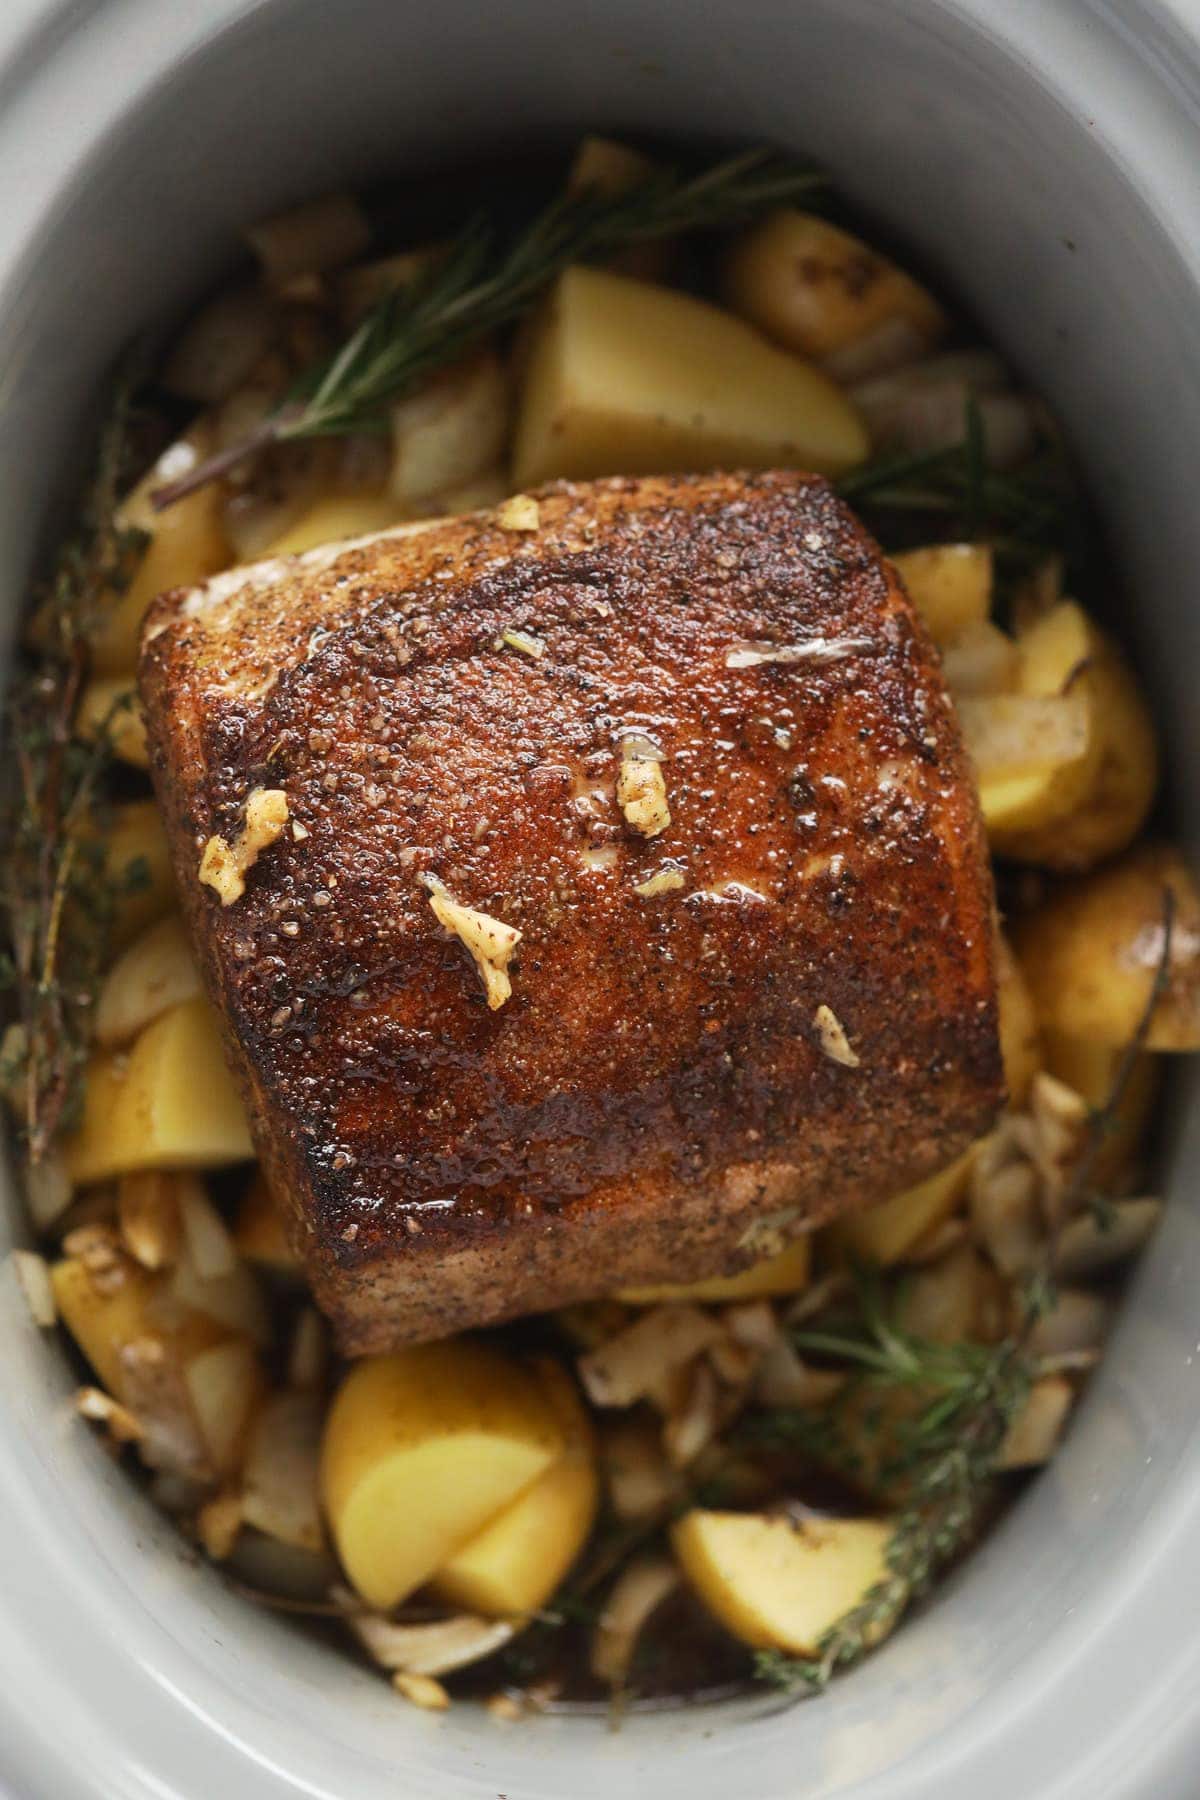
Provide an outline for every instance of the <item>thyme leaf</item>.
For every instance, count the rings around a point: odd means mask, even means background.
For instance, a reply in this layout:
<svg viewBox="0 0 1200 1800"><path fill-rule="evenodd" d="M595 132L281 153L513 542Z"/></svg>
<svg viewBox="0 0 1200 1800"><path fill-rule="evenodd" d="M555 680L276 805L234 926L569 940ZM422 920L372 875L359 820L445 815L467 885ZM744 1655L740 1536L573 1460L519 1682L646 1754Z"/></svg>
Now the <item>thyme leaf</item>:
<svg viewBox="0 0 1200 1800"><path fill-rule="evenodd" d="M153 495L154 504L161 508L219 477L267 444L293 439L387 428L386 410L403 392L522 315L561 271L573 263L607 257L620 248L697 230L731 226L824 186L824 176L767 150L751 150L689 175L663 169L617 195L589 192L557 198L507 242L483 218L474 219L424 273L383 297L334 353L317 362L298 379L284 401L253 432Z"/></svg>
<svg viewBox="0 0 1200 1800"><path fill-rule="evenodd" d="M15 776L5 800L3 828L7 852L0 892L18 1011L17 1055L6 1058L15 1087L22 1093L22 1130L31 1162L41 1161L57 1134L72 1122L90 1033L91 1008L104 960L116 893L103 878L104 852L94 815L111 753L106 727L87 745L75 740L72 726L88 672L91 632L108 596L125 588L144 544L144 536L117 524L117 500L127 476L133 381L129 373L117 380L75 529L61 545L35 612L40 655L19 674L9 695L6 722L7 747Z"/></svg>

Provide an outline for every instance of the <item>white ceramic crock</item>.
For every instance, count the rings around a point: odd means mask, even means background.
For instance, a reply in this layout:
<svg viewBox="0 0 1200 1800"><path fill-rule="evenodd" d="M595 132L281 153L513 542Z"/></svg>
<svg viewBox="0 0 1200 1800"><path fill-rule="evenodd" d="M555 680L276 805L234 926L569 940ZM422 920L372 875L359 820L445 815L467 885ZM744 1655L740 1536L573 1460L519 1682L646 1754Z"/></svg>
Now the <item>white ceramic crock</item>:
<svg viewBox="0 0 1200 1800"><path fill-rule="evenodd" d="M788 144L808 150L941 270L1068 420L1110 521L1132 598L1125 625L1170 731L1176 828L1197 849L1197 472L1200 468L1200 3L1183 0L515 0L487 7L478 0L6 0L0 14L0 599L9 618L94 380L121 340L219 270L237 221L361 173L418 167L538 131L635 128ZM378 1679L239 1602L199 1568L70 1414L67 1364L26 1320L7 1271L0 1292L0 1778L15 1800L411 1800L611 1798L793 1800L1193 1800L1200 1791L1200 1227L1195 1200L1200 1121L1186 1119L1182 1071L1162 1139L1171 1213L1138 1274L1122 1326L1061 1457L975 1559L891 1645L822 1701L783 1717L699 1712L633 1719L614 1737L599 1722L552 1720L504 1730L464 1707L437 1718L401 1705Z"/></svg>

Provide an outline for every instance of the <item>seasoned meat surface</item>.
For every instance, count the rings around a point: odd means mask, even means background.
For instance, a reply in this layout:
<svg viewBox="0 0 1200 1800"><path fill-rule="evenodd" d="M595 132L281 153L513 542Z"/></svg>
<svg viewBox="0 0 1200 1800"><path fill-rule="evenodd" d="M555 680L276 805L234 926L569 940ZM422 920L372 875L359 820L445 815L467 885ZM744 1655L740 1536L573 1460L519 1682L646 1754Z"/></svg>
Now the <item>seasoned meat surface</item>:
<svg viewBox="0 0 1200 1800"><path fill-rule="evenodd" d="M1003 1097L992 965L990 876L971 783L934 650L879 550L822 479L778 473L560 484L539 493L536 530L506 529L504 512L447 520L236 572L159 598L145 628L141 676L157 788L166 811L185 909L250 1107L257 1144L321 1303L347 1352L377 1351L640 1284L693 1279L746 1265L846 1206L882 1198L940 1167L986 1129ZM210 837L237 843L254 789L282 790L288 822L244 872L245 893L228 905L197 874ZM498 991L432 898L459 903L521 933ZM505 937L485 924L484 949Z"/></svg>

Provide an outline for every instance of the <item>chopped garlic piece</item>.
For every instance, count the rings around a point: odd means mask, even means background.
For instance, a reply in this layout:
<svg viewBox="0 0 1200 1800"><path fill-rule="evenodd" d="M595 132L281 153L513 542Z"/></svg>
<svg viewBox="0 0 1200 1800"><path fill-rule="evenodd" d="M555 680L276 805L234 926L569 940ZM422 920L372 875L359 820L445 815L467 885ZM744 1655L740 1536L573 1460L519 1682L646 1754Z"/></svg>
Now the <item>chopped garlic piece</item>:
<svg viewBox="0 0 1200 1800"><path fill-rule="evenodd" d="M513 992L506 967L522 935L519 930L453 899L440 883L427 878L426 884L430 887L430 906L440 923L460 939L474 959L484 983L488 1005L493 1011L505 1004Z"/></svg>
<svg viewBox="0 0 1200 1800"><path fill-rule="evenodd" d="M536 659L541 658L545 653L546 645L541 638L516 628L505 628L500 634L501 642L511 648L522 652Z"/></svg>
<svg viewBox="0 0 1200 1800"><path fill-rule="evenodd" d="M517 494L505 500L496 510L496 522L505 530L517 532L536 532L540 526L540 511L538 502L529 495Z"/></svg>
<svg viewBox="0 0 1200 1800"><path fill-rule="evenodd" d="M245 891L244 874L256 862L260 853L280 837L288 818L287 798L283 790L258 788L251 792L246 803L244 827L235 844L231 845L220 835L212 835L205 846L198 872L199 882L213 887L224 906L232 905Z"/></svg>
<svg viewBox="0 0 1200 1800"><path fill-rule="evenodd" d="M197 1535L206 1554L214 1561L225 1561L232 1553L243 1525L243 1501L241 1493L233 1489L227 1489L219 1492L198 1510L195 1521Z"/></svg>
<svg viewBox="0 0 1200 1800"><path fill-rule="evenodd" d="M634 753L624 746L616 786L616 798L629 825L647 837L657 836L670 825L671 819L662 767L658 760Z"/></svg>
<svg viewBox="0 0 1200 1800"><path fill-rule="evenodd" d="M450 1697L445 1687L434 1677L401 1671L397 1671L392 1677L393 1687L413 1704L426 1710L447 1710L450 1705Z"/></svg>
<svg viewBox="0 0 1200 1800"><path fill-rule="evenodd" d="M636 885L634 891L642 898L654 898L664 893L680 890L685 884L684 872L678 868L670 867L660 870L644 881Z"/></svg>
<svg viewBox="0 0 1200 1800"><path fill-rule="evenodd" d="M11 1260L18 1282L35 1324L43 1329L53 1327L57 1319L57 1309L49 1275L48 1265L43 1257L34 1252L16 1248L11 1253Z"/></svg>
<svg viewBox="0 0 1200 1800"><path fill-rule="evenodd" d="M816 1010L813 1021L818 1033L821 1049L828 1058L844 1066L852 1068L860 1066L860 1058L852 1048L841 1023L828 1005L822 1004Z"/></svg>
<svg viewBox="0 0 1200 1800"><path fill-rule="evenodd" d="M131 1442L143 1436L142 1427L132 1413L102 1390L91 1385L78 1389L75 1396L75 1408L83 1417L105 1424L114 1440L119 1443Z"/></svg>
<svg viewBox="0 0 1200 1800"><path fill-rule="evenodd" d="M773 664L785 666L805 662L821 664L841 660L854 654L870 650L873 646L870 639L853 637L832 638L818 637L791 645L753 644L738 644L726 653L725 663L727 668L736 669Z"/></svg>

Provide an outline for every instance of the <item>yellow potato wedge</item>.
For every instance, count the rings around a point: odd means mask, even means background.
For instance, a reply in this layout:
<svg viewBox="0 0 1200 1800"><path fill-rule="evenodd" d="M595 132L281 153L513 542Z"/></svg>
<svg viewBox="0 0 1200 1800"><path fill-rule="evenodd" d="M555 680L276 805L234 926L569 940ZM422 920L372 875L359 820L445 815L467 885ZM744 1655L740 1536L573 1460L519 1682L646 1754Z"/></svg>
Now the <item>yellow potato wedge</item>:
<svg viewBox="0 0 1200 1800"><path fill-rule="evenodd" d="M389 495L345 494L328 496L319 500L270 545L266 553L270 557L301 552L331 542L363 536L383 530L402 521L405 515L403 507Z"/></svg>
<svg viewBox="0 0 1200 1800"><path fill-rule="evenodd" d="M537 1367L548 1401L563 1434L565 1450L555 1463L451 1558L434 1579L434 1591L448 1603L487 1617L506 1617L530 1613L546 1603L558 1587L585 1542L595 1518L599 1488L594 1439L590 1422L570 1375L560 1365L548 1359Z"/></svg>
<svg viewBox="0 0 1200 1800"><path fill-rule="evenodd" d="M966 1194L974 1151L970 1150L924 1182L885 1201L839 1221L832 1229L833 1242L856 1258L886 1267L901 1261L922 1238L958 1210Z"/></svg>
<svg viewBox="0 0 1200 1800"><path fill-rule="evenodd" d="M717 467L798 467L836 475L867 456L867 436L853 409L827 376L770 344L739 320L686 294L595 269L575 267L560 277L539 318L524 377L514 449L514 487L527 488L556 476L580 477L701 470Z"/></svg>
<svg viewBox="0 0 1200 1800"><path fill-rule="evenodd" d="M591 134L581 141L567 176L566 187L568 194L578 196L590 193L615 196L644 183L661 167L650 158L617 141ZM659 239L624 247L605 259L605 266L623 274L646 281L664 281L669 274L677 249L677 240Z"/></svg>
<svg viewBox="0 0 1200 1800"><path fill-rule="evenodd" d="M157 803L152 800L137 800L116 805L107 821L104 836L104 878L115 894L111 941L114 952L122 950L172 907L176 895L170 852Z"/></svg>
<svg viewBox="0 0 1200 1800"><path fill-rule="evenodd" d="M302 1265L292 1249L284 1225L282 1212L272 1196L264 1174L260 1170L248 1186L239 1204L234 1229L234 1243L239 1255L247 1261L286 1276L300 1276Z"/></svg>
<svg viewBox="0 0 1200 1800"><path fill-rule="evenodd" d="M1092 1165L1093 1180L1101 1190L1118 1186L1133 1167L1161 1086L1162 1064L1152 1053L1143 1051L1136 1056L1118 1103L1107 1112L1108 1124ZM1046 1070L1084 1098L1091 1110L1107 1109L1123 1054L1123 1049L1086 1039L1072 1038L1053 1031L1043 1034Z"/></svg>
<svg viewBox="0 0 1200 1800"><path fill-rule="evenodd" d="M966 628L942 648L942 665L946 683L955 697L988 696L1009 693L1014 686L1020 661L1017 645L1006 633L988 620Z"/></svg>
<svg viewBox="0 0 1200 1800"><path fill-rule="evenodd" d="M147 1309L153 1297L162 1291L160 1281L152 1274L130 1267L126 1272L124 1281L110 1292L99 1292L81 1259L66 1257L53 1264L50 1277L59 1316L105 1389L117 1399L122 1399L121 1347L156 1327L154 1319ZM220 1335L213 1331L213 1342Z"/></svg>
<svg viewBox="0 0 1200 1800"><path fill-rule="evenodd" d="M801 1236L790 1243L779 1253L732 1275L717 1276L690 1284L666 1285L623 1290L615 1297L628 1305L651 1305L676 1301L711 1303L729 1302L796 1293L807 1287L811 1269L811 1237Z"/></svg>
<svg viewBox="0 0 1200 1800"><path fill-rule="evenodd" d="M444 1567L459 1550L564 1455L564 1435L537 1374L472 1340L449 1340L359 1362L352 1367L328 1414L321 1456L321 1486L325 1511L345 1573L369 1606L388 1611Z"/></svg>
<svg viewBox="0 0 1200 1800"><path fill-rule="evenodd" d="M724 293L730 308L786 348L817 359L843 351L896 321L907 327L910 357L929 349L945 331L945 314L929 293L901 269L862 240L817 215L782 208L745 232L734 245L725 266Z"/></svg>
<svg viewBox="0 0 1200 1800"><path fill-rule="evenodd" d="M1018 1110L1024 1105L1034 1078L1042 1064L1042 1049L1035 1006L1020 964L1004 934L999 931L996 936L996 970L1001 1052L1010 1108Z"/></svg>
<svg viewBox="0 0 1200 1800"><path fill-rule="evenodd" d="M1200 1050L1200 891L1179 852L1168 845L1147 844L1093 874L1067 881L1043 906L1013 925L1012 936L1043 1028L1050 1033L1118 1050L1132 1039L1149 998L1164 945L1164 895L1169 889L1175 906L1167 984L1146 1034L1145 1049L1160 1051Z"/></svg>
<svg viewBox="0 0 1200 1800"><path fill-rule="evenodd" d="M989 546L967 543L921 547L895 555L891 559L913 603L938 646L946 646L970 628L987 622L991 611L994 575L992 551Z"/></svg>
<svg viewBox="0 0 1200 1800"><path fill-rule="evenodd" d="M390 497L398 507L418 507L434 496L463 486L492 468L503 455L511 429L511 393L508 375L495 354L488 349L444 370L392 408L392 462L389 481Z"/></svg>
<svg viewBox="0 0 1200 1800"><path fill-rule="evenodd" d="M1134 679L1113 643L1075 602L1066 599L1042 614L1018 639L1017 694L960 705L960 714L979 773L981 804L992 847L998 854L1060 870L1081 869L1128 846L1148 815L1158 778L1157 748L1149 716ZM987 708L996 719L1007 709L1015 729L1025 733L1024 755L999 755L997 735L982 737L979 722ZM1029 715L1023 727L1015 715L1022 706ZM1044 717L1032 711L1040 703Z"/></svg>
<svg viewBox="0 0 1200 1800"><path fill-rule="evenodd" d="M705 1606L737 1638L753 1648L775 1648L803 1656L816 1654L822 1635L887 1575L886 1549L892 1527L884 1519L823 1519L798 1525L788 1518L699 1510L689 1512L671 1528L672 1547L686 1577Z"/></svg>
<svg viewBox="0 0 1200 1800"><path fill-rule="evenodd" d="M995 846L1011 857L1061 871L1085 870L1127 847L1136 838L1150 811L1159 780L1160 761L1156 734L1144 696L1116 644L1094 626L1094 647L1086 678L1099 753L1086 795L1067 816L1052 824L1019 830L1008 824L997 839L995 828L989 826Z"/></svg>
<svg viewBox="0 0 1200 1800"><path fill-rule="evenodd" d="M81 696L75 719L75 734L83 742L92 744L106 738L116 757L136 768L149 769L149 755L144 723L132 676L96 678L89 682Z"/></svg>
<svg viewBox="0 0 1200 1800"><path fill-rule="evenodd" d="M225 1060L218 1022L207 1001L199 997L173 1007L148 1026L138 1037L127 1055L102 1052L87 1066L82 1123L64 1144L68 1174L75 1185L88 1185L139 1169L217 1167L251 1159L254 1153L242 1103Z"/></svg>
<svg viewBox="0 0 1200 1800"><path fill-rule="evenodd" d="M106 597L92 644L92 665L97 675L132 678L136 669L142 620L151 601L160 593L175 587L194 585L229 565L232 555L222 525L222 494L219 484L209 484L153 515L152 536L125 590ZM212 440L210 434L194 434L196 450Z"/></svg>
<svg viewBox="0 0 1200 1800"><path fill-rule="evenodd" d="M94 1032L99 1045L109 1049L130 1041L138 1032L170 1007L201 993L200 978L182 920L173 914L152 927L124 952L107 975L98 995Z"/></svg>

